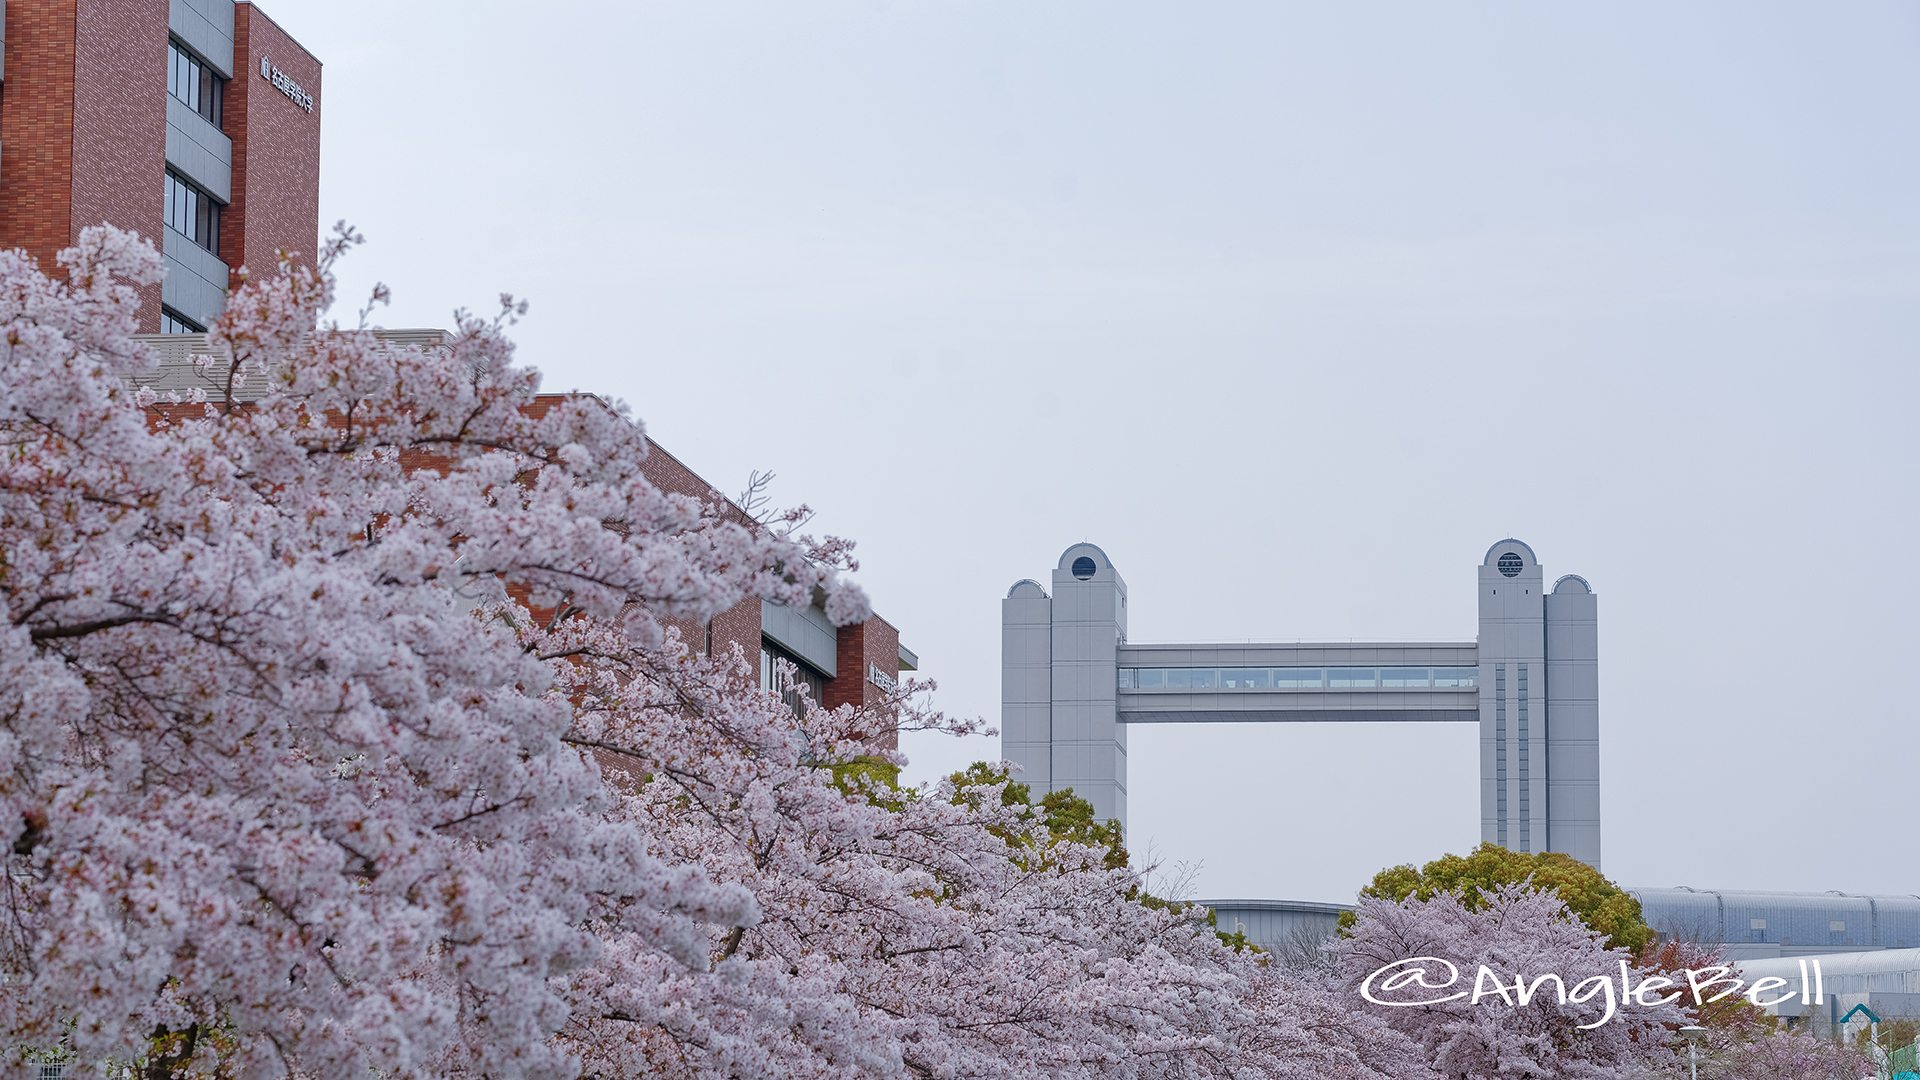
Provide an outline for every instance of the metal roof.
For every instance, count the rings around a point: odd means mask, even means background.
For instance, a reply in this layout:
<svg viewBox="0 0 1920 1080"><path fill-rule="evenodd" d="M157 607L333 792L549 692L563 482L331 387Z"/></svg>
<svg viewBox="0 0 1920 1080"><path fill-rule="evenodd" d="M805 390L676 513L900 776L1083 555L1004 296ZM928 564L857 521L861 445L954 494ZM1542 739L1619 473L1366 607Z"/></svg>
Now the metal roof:
<svg viewBox="0 0 1920 1080"><path fill-rule="evenodd" d="M1642 903L1643 919L1656 931L1684 939L1708 942L1761 942L1803 947L1838 947L1920 948L1920 894L1850 894L1838 891L1819 893L1705 890L1681 886L1669 888L1630 887L1625 890Z"/></svg>

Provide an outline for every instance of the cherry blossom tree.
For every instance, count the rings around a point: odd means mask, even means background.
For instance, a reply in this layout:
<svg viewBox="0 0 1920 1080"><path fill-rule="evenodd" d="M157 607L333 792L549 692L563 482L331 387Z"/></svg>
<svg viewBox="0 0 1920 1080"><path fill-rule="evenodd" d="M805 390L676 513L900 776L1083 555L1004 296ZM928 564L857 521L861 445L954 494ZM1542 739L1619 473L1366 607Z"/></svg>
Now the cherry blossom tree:
<svg viewBox="0 0 1920 1080"><path fill-rule="evenodd" d="M575 977L576 1011L565 1037L595 1075L940 1076L1387 1076L1364 1065L1381 1038L1411 1051L1411 1043L1378 1022L1336 1007L1329 995L1291 984L1220 943L1198 908L1140 903L1137 878L1107 847L1052 830L1021 801L1004 800L1005 779L964 788L901 791L839 766L872 757L876 730L963 728L918 707L913 683L874 707L796 710L778 695L758 690L742 657L716 660L668 651L637 655L594 644L591 625L560 626L543 649L582 655L582 719L573 736L627 776L623 813L647 822L665 852L751 890L763 919L751 927L710 929L726 999L712 998L711 1027L675 1029L661 1009L694 993L699 974L674 966L640 941Z"/></svg>
<svg viewBox="0 0 1920 1080"><path fill-rule="evenodd" d="M209 335L235 379L265 380L265 394L242 408L197 392L181 403L134 387L154 362L133 334L134 285L158 280L160 258L132 235L95 227L61 257L67 279L50 281L20 252L0 253L0 580L8 615L0 640L0 824L11 850L0 952L0 1027L14 1046L63 1042L84 1065L112 1058L181 1066L215 1046L233 1077L463 1071L508 1077L570 1076L578 1062L551 1037L568 1019L567 973L606 961L595 921L616 910L627 939L691 971L706 971L711 936L761 919L750 891L658 852L575 744L566 658L530 649L514 589L536 608L578 612L631 650L659 648L662 616L703 617L752 596L803 604L820 587L836 619L862 617L866 601L832 572L838 548L728 522L697 502L657 492L639 472L646 442L624 411L584 398L529 416L538 375L514 364L501 319L463 318L450 350L388 349L366 330L314 327L332 299L328 264L358 238L338 232L318 262L242 288ZM445 586L455 562L498 617L470 618Z"/></svg>
<svg viewBox="0 0 1920 1080"><path fill-rule="evenodd" d="M159 259L133 236L100 227L63 256L67 279L51 282L19 252L1 254L0 461L0 818L11 841L0 956L0 1028L14 1049L60 1045L83 1066L142 1061L151 1080L211 1070L230 1077L495 1076L863 1076L1376 1077L1414 1075L1414 1043L1340 998L1222 945L1193 908L1140 903L1138 881L1096 836L1060 836L1002 800L1003 786L898 791L860 763L900 763L879 736L908 727L971 730L919 706L912 683L876 707L802 708L759 688L742 656L695 657L666 622L705 618L752 597L805 605L820 591L836 622L866 617L866 598L839 577L849 545L792 534L804 511L760 523L654 489L643 477L644 435L622 410L585 397L533 409L538 374L514 364L505 329L524 308L506 298L495 320L461 317L450 349L391 348L363 329L318 322L332 301L329 265L358 239L342 229L316 262L242 288L211 330L205 388L182 399L145 388L154 360L133 336L134 286L157 279Z"/></svg>
<svg viewBox="0 0 1920 1080"><path fill-rule="evenodd" d="M1768 1033L1744 1040L1724 1048L1701 1065L1700 1076L1722 1080L1849 1080L1881 1076L1872 1057L1859 1049L1822 1039L1805 1030Z"/></svg>
<svg viewBox="0 0 1920 1080"><path fill-rule="evenodd" d="M1604 947L1604 937L1577 919L1555 893L1507 883L1483 892L1477 906L1470 909L1457 892L1441 892L1426 900L1362 897L1351 936L1332 945L1350 988L1357 992L1368 975L1385 966L1419 957L1438 958L1452 965L1459 979L1444 990L1420 990L1421 998L1399 996L1388 999L1435 1001L1418 1007L1367 1006L1379 1019L1415 1040L1432 1070L1448 1078L1621 1077L1674 1064L1673 1031L1688 1020L1676 1002L1626 1005L1620 1001L1619 981L1654 974L1634 969L1628 951ZM1512 980L1518 975L1535 992L1523 1001ZM1533 987L1536 978L1555 975L1570 993L1562 995L1552 981ZM1581 991L1583 981L1601 978L1612 981L1603 996L1598 982ZM1644 996L1649 1003L1674 995L1670 990ZM1438 964L1429 982L1443 982ZM1480 985L1482 967L1494 977ZM1489 990L1475 1002L1471 992Z"/></svg>
<svg viewBox="0 0 1920 1080"><path fill-rule="evenodd" d="M243 287L211 330L205 386L182 399L150 388L154 358L133 336L134 286L157 279L159 258L129 233L88 229L53 282L20 253L0 253L0 596L0 815L9 854L0 949L0 1029L15 1052L60 1045L84 1067L139 1061L148 1076L474 1077L948 1077L1385 1078L1620 1075L1629 1066L1665 1067L1676 1008L1634 1009L1589 1027L1597 1003L1402 1010L1360 1008L1355 973L1415 954L1582 979L1624 962L1549 894L1501 888L1470 912L1456 897L1364 902L1353 938L1334 947L1344 975L1289 970L1221 942L1198 908L1150 901L1108 828L1052 829L992 766L919 790L894 787L894 732L978 729L930 711L912 681L876 704L826 709L763 690L743 655L699 656L671 628L757 597L864 619L845 541L795 535L805 511L760 520L657 490L641 475L646 439L622 407L579 396L536 408L537 373L515 364L506 331L524 307L505 298L495 319L461 316L447 349L394 348L363 328L320 323L332 300L331 263L358 240L341 229L316 262Z"/></svg>
<svg viewBox="0 0 1920 1080"><path fill-rule="evenodd" d="M1843 1080L1876 1075L1873 1057L1857 1048L1816 1037L1805 1027L1790 1030L1779 1017L1770 1015L1740 994L1715 995L1728 987L1718 986L1697 1005L1689 995L1678 1003L1692 1022L1703 1027L1697 1064L1699 1076L1716 1080ZM1688 970L1704 972L1726 964L1722 948L1678 939L1644 947L1636 961L1636 968L1667 975L1682 983ZM1691 1075L1684 1063L1669 1071L1675 1078Z"/></svg>

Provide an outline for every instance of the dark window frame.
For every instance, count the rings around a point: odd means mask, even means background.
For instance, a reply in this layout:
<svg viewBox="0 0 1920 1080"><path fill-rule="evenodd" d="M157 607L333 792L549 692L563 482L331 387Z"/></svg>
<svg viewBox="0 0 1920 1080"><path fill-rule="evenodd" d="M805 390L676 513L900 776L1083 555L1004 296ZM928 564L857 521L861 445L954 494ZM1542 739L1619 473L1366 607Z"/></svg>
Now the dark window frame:
<svg viewBox="0 0 1920 1080"><path fill-rule="evenodd" d="M796 654L763 635L761 654L762 672L761 683L763 688L777 690L798 713L800 709L800 698L804 697L817 705L823 704L825 687L830 678ZM785 660L794 665L797 686L778 679L773 666L776 660Z"/></svg>
<svg viewBox="0 0 1920 1080"><path fill-rule="evenodd" d="M217 257L219 252L220 219L224 206L219 200L189 179L170 168L165 171L163 187L163 219L166 225Z"/></svg>
<svg viewBox="0 0 1920 1080"><path fill-rule="evenodd" d="M170 307L163 306L161 310L161 334L172 334L204 333L205 329L194 321L185 317Z"/></svg>
<svg viewBox="0 0 1920 1080"><path fill-rule="evenodd" d="M229 80L222 76L208 63L177 38L169 36L169 47L167 86L169 95L181 101L216 128L223 130L225 88Z"/></svg>

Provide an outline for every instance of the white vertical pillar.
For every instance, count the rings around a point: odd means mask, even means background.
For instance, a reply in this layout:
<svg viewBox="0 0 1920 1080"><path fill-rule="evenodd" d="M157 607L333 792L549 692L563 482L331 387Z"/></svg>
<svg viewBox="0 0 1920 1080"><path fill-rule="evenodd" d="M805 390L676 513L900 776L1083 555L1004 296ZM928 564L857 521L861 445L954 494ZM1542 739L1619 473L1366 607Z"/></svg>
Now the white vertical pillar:
<svg viewBox="0 0 1920 1080"><path fill-rule="evenodd" d="M1545 599L1548 715L1552 718L1547 741L1550 850L1564 852L1598 869L1601 857L1597 680L1597 598L1584 578L1569 574L1559 579Z"/></svg>
<svg viewBox="0 0 1920 1080"><path fill-rule="evenodd" d="M1051 670L1052 602L1040 584L1029 579L1016 583L1003 601L1003 657L1001 730L1002 758L1022 766L1016 780L1029 784L1035 799L1051 790L1052 770Z"/></svg>
<svg viewBox="0 0 1920 1080"><path fill-rule="evenodd" d="M1118 819L1124 827L1127 815L1125 726L1117 718L1117 650L1126 633L1126 586L1103 552L1092 544L1078 544L1066 550L1053 574L1051 658L1051 790L1070 788L1093 804L1097 819Z"/></svg>
<svg viewBox="0 0 1920 1080"><path fill-rule="evenodd" d="M1522 852L1548 851L1547 682L1542 570L1529 545L1509 538L1492 546L1478 569L1482 824L1482 839Z"/></svg>

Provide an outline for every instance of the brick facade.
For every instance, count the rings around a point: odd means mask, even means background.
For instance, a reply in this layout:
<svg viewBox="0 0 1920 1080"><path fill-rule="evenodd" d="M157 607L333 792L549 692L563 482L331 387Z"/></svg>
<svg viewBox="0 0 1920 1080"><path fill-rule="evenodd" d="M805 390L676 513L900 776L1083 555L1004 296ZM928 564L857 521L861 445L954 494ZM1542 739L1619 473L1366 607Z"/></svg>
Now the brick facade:
<svg viewBox="0 0 1920 1080"><path fill-rule="evenodd" d="M226 90L226 129L234 145L233 200L221 232L221 254L234 273L229 288L238 289L242 267L255 276L270 277L276 272L279 250L293 251L310 261L318 250L318 187L322 96L320 63L252 3L239 3L235 13L235 77ZM315 98L311 115L261 75L259 69L263 56Z"/></svg>
<svg viewBox="0 0 1920 1080"><path fill-rule="evenodd" d="M72 242L73 126L76 0L6 0L5 82L0 87L0 246L24 249L47 274L56 273L54 255Z"/></svg>
<svg viewBox="0 0 1920 1080"><path fill-rule="evenodd" d="M827 682L822 702L830 707L846 704L875 704L887 698L887 690L876 684L870 675L876 670L887 678L897 678L899 673L899 634L896 628L878 615L862 623L839 627L836 636L836 658L837 676ZM874 740L889 749L897 749L897 732L889 729Z"/></svg>
<svg viewBox="0 0 1920 1080"><path fill-rule="evenodd" d="M836 676L825 679L821 702L829 707L845 704L873 704L887 695L867 677L871 666L891 678L899 674L899 632L878 615L866 622L837 628L835 647ZM681 629L682 640L711 655L721 655L731 644L739 644L749 661L755 661L761 649L762 630L759 599L750 599L714 618L708 627L685 620L662 620ZM724 504L731 519L747 522L745 513L681 461L649 439L650 451L641 471L660 490ZM897 748L897 734L889 731L878 739L889 748Z"/></svg>
<svg viewBox="0 0 1920 1080"><path fill-rule="evenodd" d="M161 246L164 212L163 178L166 166L167 5L149 0L78 0L72 84L72 119L71 216L68 244L77 242L81 229L105 222L131 231ZM141 330L158 332L162 288L157 284L139 287ZM8 133L0 130L0 149Z"/></svg>
<svg viewBox="0 0 1920 1080"><path fill-rule="evenodd" d="M760 600L750 598L704 623L682 619L663 619L663 623L677 628L684 643L703 655L723 655L733 645L738 644L749 663L758 665L762 636ZM642 474L661 491L682 495L725 506L728 518L745 524L747 516L725 496L674 456L649 439L649 453L642 465Z"/></svg>

